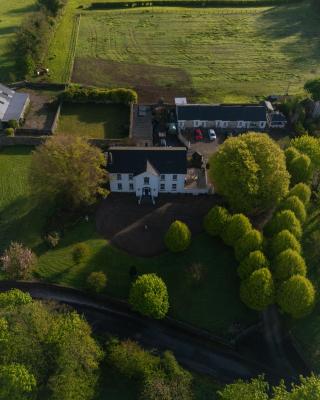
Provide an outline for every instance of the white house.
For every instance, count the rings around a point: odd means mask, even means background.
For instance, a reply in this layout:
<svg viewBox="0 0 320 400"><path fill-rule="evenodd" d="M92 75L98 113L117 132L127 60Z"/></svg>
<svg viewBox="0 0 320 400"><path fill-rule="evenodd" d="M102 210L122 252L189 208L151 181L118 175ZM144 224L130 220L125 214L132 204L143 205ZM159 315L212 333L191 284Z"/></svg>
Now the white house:
<svg viewBox="0 0 320 400"><path fill-rule="evenodd" d="M1 84L0 85L0 128L2 128L4 124L11 120L14 120L18 122L23 118L26 111L27 107L30 102L29 95L24 93L18 93L12 90Z"/></svg>
<svg viewBox="0 0 320 400"><path fill-rule="evenodd" d="M193 194L208 193L208 188L206 182L206 172L200 169L194 180L197 183L193 185L189 184L187 164L187 150L183 147L111 147L106 154L107 158L107 169L109 173L110 188L111 192L134 193L139 199L140 202L143 197L151 198L152 202L161 193L189 193Z"/></svg>
<svg viewBox="0 0 320 400"><path fill-rule="evenodd" d="M267 110L265 105L215 105L193 104L176 104L176 111L179 129L201 127L210 128L250 129L261 130L265 129L267 125Z"/></svg>

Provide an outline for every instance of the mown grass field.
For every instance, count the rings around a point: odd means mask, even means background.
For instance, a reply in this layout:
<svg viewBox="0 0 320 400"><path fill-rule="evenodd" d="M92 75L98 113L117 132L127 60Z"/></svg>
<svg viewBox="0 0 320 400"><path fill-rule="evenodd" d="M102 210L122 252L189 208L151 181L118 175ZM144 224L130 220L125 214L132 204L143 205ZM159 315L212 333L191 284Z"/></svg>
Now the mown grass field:
<svg viewBox="0 0 320 400"><path fill-rule="evenodd" d="M125 106L117 105L89 104L64 104L60 115L58 128L56 134L83 136L87 138L108 138L117 139L127 137L129 129L129 108Z"/></svg>
<svg viewBox="0 0 320 400"><path fill-rule="evenodd" d="M307 1L306 3L270 8L244 8L203 9L165 8L101 11L91 11L82 13L72 81L103 86L129 86L137 89L142 100L156 100L161 96L171 99L175 96L186 95L190 98L203 101L243 101L254 100L271 93L285 93L289 88L289 93L301 92L305 80L319 74L320 47L317 38L320 32L319 18L315 14Z"/></svg>
<svg viewBox="0 0 320 400"><path fill-rule="evenodd" d="M14 63L12 58L12 54L10 54L10 44L15 32L20 26L22 21L26 16L30 15L35 8L36 0L12 0L8 1L2 0L0 7L0 82L3 82L12 79L12 74L14 71Z"/></svg>

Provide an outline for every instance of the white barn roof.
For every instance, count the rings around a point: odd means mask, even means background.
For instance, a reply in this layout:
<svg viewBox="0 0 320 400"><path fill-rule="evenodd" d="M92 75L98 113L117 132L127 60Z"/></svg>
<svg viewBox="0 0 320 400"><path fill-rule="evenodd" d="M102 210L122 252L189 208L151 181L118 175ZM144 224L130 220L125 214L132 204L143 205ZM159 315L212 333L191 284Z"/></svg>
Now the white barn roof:
<svg viewBox="0 0 320 400"><path fill-rule="evenodd" d="M19 120L22 115L26 105L29 99L29 95L24 93L17 93L14 91L1 84L0 85L0 121L6 122L10 120Z"/></svg>

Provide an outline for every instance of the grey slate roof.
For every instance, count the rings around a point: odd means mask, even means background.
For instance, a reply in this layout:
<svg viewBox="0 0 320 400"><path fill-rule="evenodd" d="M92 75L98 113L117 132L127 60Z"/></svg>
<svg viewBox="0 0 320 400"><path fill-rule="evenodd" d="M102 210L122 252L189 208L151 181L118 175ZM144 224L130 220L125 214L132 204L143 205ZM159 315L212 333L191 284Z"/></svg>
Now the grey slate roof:
<svg viewBox="0 0 320 400"><path fill-rule="evenodd" d="M14 94L2 119L2 120L6 122L12 120L19 120L21 117L24 109L29 99L29 95L24 93L20 93L14 92Z"/></svg>
<svg viewBox="0 0 320 400"><path fill-rule="evenodd" d="M189 120L212 121L260 121L266 121L266 107L258 105L182 105L177 107L177 114L178 120Z"/></svg>
<svg viewBox="0 0 320 400"><path fill-rule="evenodd" d="M162 147L112 147L108 150L107 159L107 170L111 173L124 173L138 175L147 171L152 174L185 174L187 170L187 150L183 147L168 148Z"/></svg>

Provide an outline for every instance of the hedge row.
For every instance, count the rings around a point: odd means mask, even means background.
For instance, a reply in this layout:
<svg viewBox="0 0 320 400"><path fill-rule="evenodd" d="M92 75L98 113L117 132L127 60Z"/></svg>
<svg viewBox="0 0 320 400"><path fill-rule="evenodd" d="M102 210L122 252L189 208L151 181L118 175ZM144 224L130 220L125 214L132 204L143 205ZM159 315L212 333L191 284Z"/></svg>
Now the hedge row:
<svg viewBox="0 0 320 400"><path fill-rule="evenodd" d="M135 1L123 2L119 1L113 2L105 2L101 3L93 2L90 7L91 10L102 9L128 8L145 7L152 7L156 6L161 7L193 7L197 8L214 7L254 7L275 6L285 4L290 4L302 2L304 0L153 0L151 1Z"/></svg>
<svg viewBox="0 0 320 400"><path fill-rule="evenodd" d="M89 87L88 88L82 87L75 85L70 85L60 96L60 100L64 102L75 103L96 103L111 104L109 103L118 104L125 104L127 105L133 102L136 103L138 99L137 93L134 90L122 88L110 89L105 89Z"/></svg>

